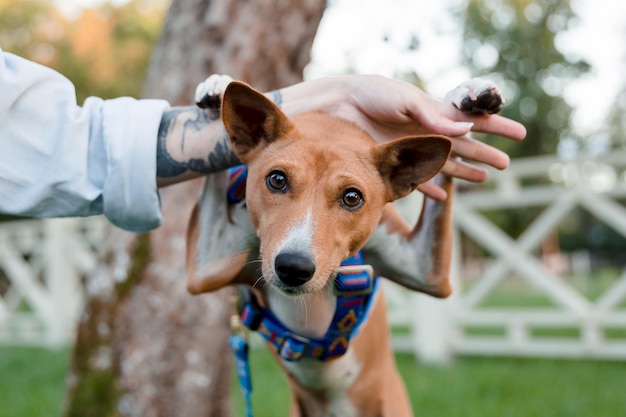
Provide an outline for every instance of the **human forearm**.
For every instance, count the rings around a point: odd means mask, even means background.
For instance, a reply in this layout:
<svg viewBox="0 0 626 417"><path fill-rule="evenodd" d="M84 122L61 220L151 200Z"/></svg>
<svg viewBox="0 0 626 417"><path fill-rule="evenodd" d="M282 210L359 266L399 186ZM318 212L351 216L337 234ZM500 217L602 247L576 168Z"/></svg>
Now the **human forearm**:
<svg viewBox="0 0 626 417"><path fill-rule="evenodd" d="M292 116L310 111L323 111L340 116L337 112L343 108L350 102L348 101L350 90L351 76L334 76L304 82L283 88L267 94L276 104L276 93L280 100L279 105L282 111L289 116ZM344 114L344 118L351 119L350 114Z"/></svg>
<svg viewBox="0 0 626 417"><path fill-rule="evenodd" d="M231 148L229 139L219 118L211 117L208 113L197 107L192 106L188 107L175 107L165 111L160 124L157 142L157 186L162 187L192 178L226 169L239 163Z"/></svg>

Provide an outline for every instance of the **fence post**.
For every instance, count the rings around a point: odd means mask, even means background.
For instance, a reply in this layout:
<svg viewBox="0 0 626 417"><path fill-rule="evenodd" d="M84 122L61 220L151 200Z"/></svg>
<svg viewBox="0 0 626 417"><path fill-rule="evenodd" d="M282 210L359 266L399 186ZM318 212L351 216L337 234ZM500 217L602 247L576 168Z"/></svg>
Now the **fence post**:
<svg viewBox="0 0 626 417"><path fill-rule="evenodd" d="M76 270L73 266L68 248L67 239L75 238L75 227L77 220L73 219L45 219L44 224L44 243L43 247L46 264L44 275L47 287L50 293L52 309L54 316L44 318L48 326L47 342L50 346L55 347L65 344L72 336L75 323L76 302L79 298L79 278Z"/></svg>
<svg viewBox="0 0 626 417"><path fill-rule="evenodd" d="M413 327L412 331L414 348L416 357L423 363L437 365L444 365L450 362L451 358L447 339L448 326L445 307L446 301L435 299L429 296L422 294L414 294L410 294L411 300L411 304L415 305L414 311L416 315L413 321Z"/></svg>

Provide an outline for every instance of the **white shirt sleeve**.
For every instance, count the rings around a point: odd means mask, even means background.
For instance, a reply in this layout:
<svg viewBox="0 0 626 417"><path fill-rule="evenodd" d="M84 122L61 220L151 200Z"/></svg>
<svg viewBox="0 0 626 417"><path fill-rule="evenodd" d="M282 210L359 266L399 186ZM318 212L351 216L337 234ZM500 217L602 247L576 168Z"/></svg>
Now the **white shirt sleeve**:
<svg viewBox="0 0 626 417"><path fill-rule="evenodd" d="M115 225L130 231L146 231L159 226L162 221L156 178L156 146L158 130L163 112L170 104L162 100L138 100L128 97L108 100L92 97L88 98L82 107L77 105L74 87L70 81L57 72L9 53L4 53L0 48L0 213L37 217L83 216L103 214Z"/></svg>

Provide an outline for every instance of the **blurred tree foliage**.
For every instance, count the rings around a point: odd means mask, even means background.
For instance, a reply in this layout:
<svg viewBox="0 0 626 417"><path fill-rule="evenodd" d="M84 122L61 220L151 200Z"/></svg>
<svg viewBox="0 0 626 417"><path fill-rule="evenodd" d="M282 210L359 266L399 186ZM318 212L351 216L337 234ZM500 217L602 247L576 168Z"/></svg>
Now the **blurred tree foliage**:
<svg viewBox="0 0 626 417"><path fill-rule="evenodd" d="M152 48L160 34L166 9L165 1L133 0L117 7L108 1L94 7L80 10L73 16L66 16L56 9L55 4L47 0L0 0L0 47L7 52L11 52L55 69L71 80L76 87L79 105L88 96L93 95L105 98L121 96L140 96Z"/></svg>
<svg viewBox="0 0 626 417"><path fill-rule="evenodd" d="M555 153L560 138L572 138L575 134L569 127L572 110L563 98L563 91L568 81L588 71L590 64L579 60L569 59L558 50L555 42L559 32L566 30L577 22L577 17L571 8L569 0L469 0L464 18L464 36L463 61L476 76L486 75L503 87L508 102L502 114L524 123L528 131L527 139L521 144L500 138L486 137L486 141L507 152L512 157L519 157Z"/></svg>

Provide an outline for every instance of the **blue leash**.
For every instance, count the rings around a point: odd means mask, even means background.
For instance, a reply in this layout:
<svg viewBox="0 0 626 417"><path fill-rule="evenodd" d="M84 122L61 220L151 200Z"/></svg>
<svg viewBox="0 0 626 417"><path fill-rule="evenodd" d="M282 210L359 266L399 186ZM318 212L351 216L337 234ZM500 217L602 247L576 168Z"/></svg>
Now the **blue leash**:
<svg viewBox="0 0 626 417"><path fill-rule="evenodd" d="M246 413L247 417L253 417L252 406L252 383L249 362L249 345L246 337L239 334L234 334L230 337L229 344L235 356L236 367L240 388L246 404Z"/></svg>

